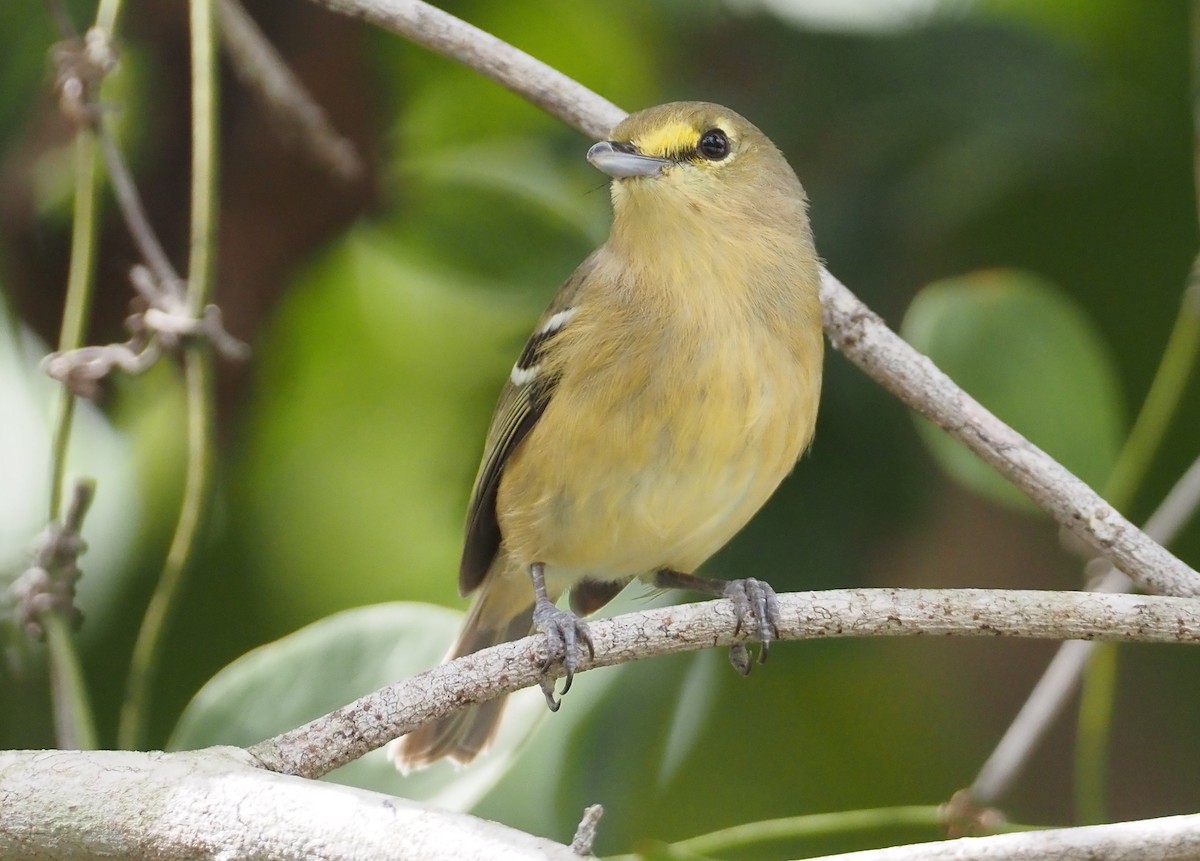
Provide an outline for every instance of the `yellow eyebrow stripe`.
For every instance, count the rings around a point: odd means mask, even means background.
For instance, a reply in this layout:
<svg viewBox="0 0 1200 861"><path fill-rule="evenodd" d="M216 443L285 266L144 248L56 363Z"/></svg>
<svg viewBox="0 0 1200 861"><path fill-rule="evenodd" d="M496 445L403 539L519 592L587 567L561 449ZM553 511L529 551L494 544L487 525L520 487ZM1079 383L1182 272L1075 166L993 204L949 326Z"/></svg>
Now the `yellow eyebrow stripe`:
<svg viewBox="0 0 1200 861"><path fill-rule="evenodd" d="M692 124L680 121L665 124L637 137L631 141L643 155L664 158L677 157L695 149L700 131Z"/></svg>

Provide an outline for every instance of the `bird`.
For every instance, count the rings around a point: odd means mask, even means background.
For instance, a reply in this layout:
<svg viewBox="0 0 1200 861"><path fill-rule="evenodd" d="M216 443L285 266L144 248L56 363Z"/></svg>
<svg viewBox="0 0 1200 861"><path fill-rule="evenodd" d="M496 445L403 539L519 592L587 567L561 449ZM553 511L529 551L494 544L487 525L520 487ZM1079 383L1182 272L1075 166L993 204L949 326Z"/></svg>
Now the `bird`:
<svg viewBox="0 0 1200 861"><path fill-rule="evenodd" d="M584 617L601 608L635 578L659 589L680 588L733 599L741 619L751 615L764 660L778 621L778 597L762 579L718 581L694 573L750 520L790 472L813 438L820 394L824 346L819 295L820 270L802 185L780 150L755 125L727 107L705 102L672 102L630 114L587 152L587 161L611 178L612 221L609 237L562 283L519 355L497 401L468 508L459 579L460 593L475 595L464 626L447 660L540 631L547 636L550 661L563 660L565 695L585 651L595 650ZM469 707L412 730L393 747L393 760L403 771L424 767L444 757L466 765L492 742L502 711L503 697ZM557 709L552 679L541 684L551 710ZM568 592L570 611L556 604Z"/></svg>

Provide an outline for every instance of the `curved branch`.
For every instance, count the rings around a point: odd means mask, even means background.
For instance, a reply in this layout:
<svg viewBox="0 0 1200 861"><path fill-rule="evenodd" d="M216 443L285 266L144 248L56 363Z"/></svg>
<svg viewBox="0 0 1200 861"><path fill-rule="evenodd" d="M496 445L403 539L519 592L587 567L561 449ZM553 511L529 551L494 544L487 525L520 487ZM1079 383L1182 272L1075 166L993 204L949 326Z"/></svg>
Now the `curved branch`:
<svg viewBox="0 0 1200 861"><path fill-rule="evenodd" d="M593 138L603 137L626 116L624 111L560 72L490 34L452 15L419 0L316 0L319 4L352 17L360 18L396 33L435 52L459 61Z"/></svg>
<svg viewBox="0 0 1200 861"><path fill-rule="evenodd" d="M1182 598L1066 592L956 589L938 590L862 589L781 594L779 640L843 637L943 635L1200 643L1200 602ZM250 752L267 769L307 777L320 776L433 719L539 682L546 657L544 636L538 635L480 651L381 689L312 722L251 747ZM596 655L581 664L580 671L647 658L745 642L750 620L739 635L733 603L722 599L632 613L590 624ZM550 674L561 674L561 667L555 664Z"/></svg>

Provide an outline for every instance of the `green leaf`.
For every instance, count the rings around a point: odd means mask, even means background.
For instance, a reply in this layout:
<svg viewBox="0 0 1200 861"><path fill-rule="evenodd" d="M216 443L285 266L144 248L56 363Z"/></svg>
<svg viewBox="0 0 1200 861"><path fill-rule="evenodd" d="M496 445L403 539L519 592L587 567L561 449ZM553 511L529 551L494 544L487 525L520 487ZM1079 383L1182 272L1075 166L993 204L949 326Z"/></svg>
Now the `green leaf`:
<svg viewBox="0 0 1200 861"><path fill-rule="evenodd" d="M1112 468L1119 450L1122 424L1118 383L1111 354L1088 317L1058 287L1033 274L1015 270L990 270L934 283L921 290L910 306L901 326L901 334L917 349L926 354L972 396L1092 486L1100 486ZM974 454L928 422L918 420L919 432L936 459L954 479L995 501L1020 506L1029 504L1020 492Z"/></svg>
<svg viewBox="0 0 1200 861"><path fill-rule="evenodd" d="M454 583L462 544L463 515L494 400L543 303L520 302L499 289L413 251L402 239L361 225L330 251L291 294L272 330L259 341L259 392L232 490L242 534L253 535L253 587L273 596L265 612L284 631L339 609L397 599L457 602Z"/></svg>
<svg viewBox="0 0 1200 861"><path fill-rule="evenodd" d="M377 689L437 665L461 625L462 613L433 605L399 602L352 609L325 618L281 639L251 651L220 671L198 692L184 712L170 740L169 750L193 749L218 744L246 746L301 725ZM334 782L425 800L452 809L467 809L506 773L523 741L545 710L539 690L512 695L499 736L487 755L469 769L457 769L447 763L401 777L381 749L330 774Z"/></svg>

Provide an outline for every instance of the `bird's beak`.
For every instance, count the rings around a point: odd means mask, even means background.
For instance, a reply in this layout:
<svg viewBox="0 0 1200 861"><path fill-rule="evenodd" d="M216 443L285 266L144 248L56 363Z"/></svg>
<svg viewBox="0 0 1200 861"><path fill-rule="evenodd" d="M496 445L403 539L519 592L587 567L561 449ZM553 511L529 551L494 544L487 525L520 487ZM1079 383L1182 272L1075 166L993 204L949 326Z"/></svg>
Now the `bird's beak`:
<svg viewBox="0 0 1200 861"><path fill-rule="evenodd" d="M603 141L593 144L587 154L587 159L594 167L616 179L635 177L652 177L660 175L666 167L672 164L671 160L641 155L631 144L612 141Z"/></svg>

